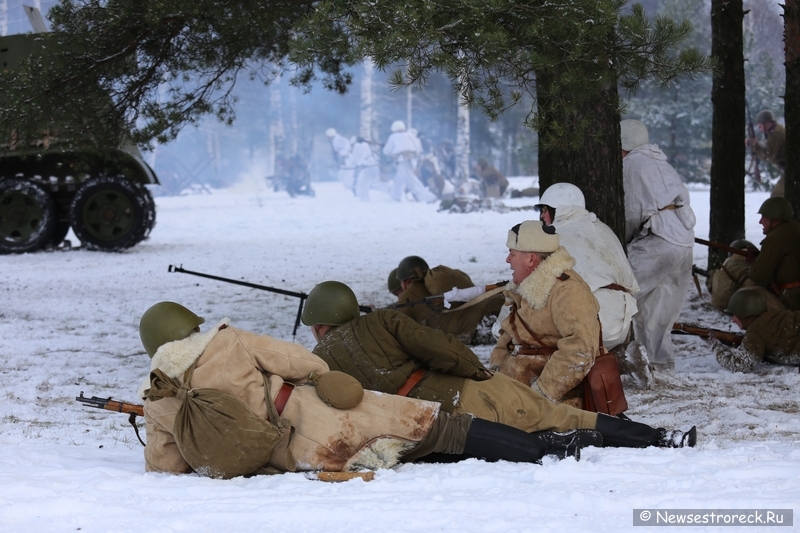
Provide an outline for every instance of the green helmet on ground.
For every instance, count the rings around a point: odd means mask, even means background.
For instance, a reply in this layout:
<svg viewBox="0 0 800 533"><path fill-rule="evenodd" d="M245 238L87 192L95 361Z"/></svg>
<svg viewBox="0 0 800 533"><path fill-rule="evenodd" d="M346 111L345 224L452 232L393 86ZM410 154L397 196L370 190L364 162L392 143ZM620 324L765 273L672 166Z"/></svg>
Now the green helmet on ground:
<svg viewBox="0 0 800 533"><path fill-rule="evenodd" d="M397 268L397 273L396 275L397 279L401 281L410 278L414 270L418 268L424 271L426 271L430 268L425 260L418 256L408 256L401 260Z"/></svg>
<svg viewBox="0 0 800 533"><path fill-rule="evenodd" d="M758 211L758 213L768 219L777 220L791 221L793 216L793 210L789 201L782 197L773 197L764 201Z"/></svg>
<svg viewBox="0 0 800 533"><path fill-rule="evenodd" d="M397 267L390 272L388 279L388 290L393 294L401 288L401 284L399 279L397 277Z"/></svg>
<svg viewBox="0 0 800 533"><path fill-rule="evenodd" d="M142 343L149 357L152 358L160 346L166 343L184 339L190 335L197 327L205 322L204 318L200 317L182 305L173 302L165 301L152 306L141 316L139 330Z"/></svg>
<svg viewBox="0 0 800 533"><path fill-rule="evenodd" d="M767 305L764 297L759 288L753 287L749 287L740 289L732 296L725 311L738 317L745 317L761 315L767 310Z"/></svg>
<svg viewBox="0 0 800 533"><path fill-rule="evenodd" d="M776 122L776 118L774 114L771 110L763 110L758 113L756 121L757 124L764 124L767 122Z"/></svg>
<svg viewBox="0 0 800 533"><path fill-rule="evenodd" d="M359 304L353 291L346 284L336 281L326 281L316 285L309 294L302 312L301 319L304 324L308 326L321 325L319 324L338 326L346 323L360 316Z"/></svg>

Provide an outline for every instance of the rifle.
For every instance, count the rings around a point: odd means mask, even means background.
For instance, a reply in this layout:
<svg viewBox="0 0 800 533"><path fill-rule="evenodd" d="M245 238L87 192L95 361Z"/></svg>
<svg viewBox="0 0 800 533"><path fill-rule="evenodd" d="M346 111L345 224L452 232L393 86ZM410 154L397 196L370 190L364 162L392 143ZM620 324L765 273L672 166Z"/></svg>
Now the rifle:
<svg viewBox="0 0 800 533"><path fill-rule="evenodd" d="M757 138L749 107L746 102L746 108L748 119L748 123L747 127L748 137L752 142L750 143L751 161L751 166L753 169L753 176L756 183L763 184L763 182L760 173L758 157L755 152L755 142L757 142Z"/></svg>
<svg viewBox="0 0 800 533"><path fill-rule="evenodd" d="M702 268L695 266L697 265L692 265L692 275L695 276L700 275L704 277L709 278L710 274L708 270L700 269Z"/></svg>
<svg viewBox="0 0 800 533"><path fill-rule="evenodd" d="M145 442L141 438L137 426L135 422L136 416L144 416L143 405L138 404L134 404L112 400L110 397L106 399L96 397L88 398L84 397L84 392L81 391L80 396L76 397L76 401L92 407L98 408L120 413L129 414L129 422L133 427L137 437L142 445L145 446Z"/></svg>
<svg viewBox="0 0 800 533"><path fill-rule="evenodd" d="M389 306L389 309L396 309L409 306L413 306L423 304L427 305L432 309L439 310L439 303L443 303L445 298L444 294L439 294L437 295L431 295L419 300L402 302ZM484 292L490 291L508 284L508 280L484 286Z"/></svg>
<svg viewBox="0 0 800 533"><path fill-rule="evenodd" d="M175 272L188 274L215 280L239 285L293 297L299 298L300 300L293 331L293 336L295 336L301 322L302 312L305 300L308 298L308 294L302 292L298 292L246 282L198 272L183 269L182 266L177 267L173 265L168 265L168 272ZM371 307L359 305L360 312L368 313L373 310Z"/></svg>
<svg viewBox="0 0 800 533"><path fill-rule="evenodd" d="M723 244L698 238L695 238L695 242L699 244L707 246L707 247L729 252L730 253L745 256L745 258L748 254L748 251L736 248Z"/></svg>
<svg viewBox="0 0 800 533"><path fill-rule="evenodd" d="M130 414L129 421L132 425L141 444L146 447L145 443L141 438L138 429L135 423L136 416L144 416L143 409L143 405L117 401L110 398L105 399L94 396L90 398L85 397L82 390L80 396L76 397L76 400L86 405L97 408L121 413ZM374 479L374 471L362 472L336 472L320 471L312 473L319 481L336 482L346 481L357 478L360 478L366 482Z"/></svg>
<svg viewBox="0 0 800 533"><path fill-rule="evenodd" d="M710 328L705 328L679 323L674 323L671 332L674 334L685 334L698 336L702 338L715 338L724 344L730 346L740 346L744 335Z"/></svg>

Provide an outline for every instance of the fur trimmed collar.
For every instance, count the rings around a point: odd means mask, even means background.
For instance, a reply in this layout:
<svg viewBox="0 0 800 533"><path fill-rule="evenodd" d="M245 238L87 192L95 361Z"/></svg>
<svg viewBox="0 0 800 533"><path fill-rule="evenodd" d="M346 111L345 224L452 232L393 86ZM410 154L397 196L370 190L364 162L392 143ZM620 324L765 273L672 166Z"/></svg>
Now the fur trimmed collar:
<svg viewBox="0 0 800 533"><path fill-rule="evenodd" d="M524 280L519 285L511 288L516 292L536 310L542 309L546 304L552 289L558 280L558 277L575 266L576 260L561 246L547 258Z"/></svg>
<svg viewBox="0 0 800 533"><path fill-rule="evenodd" d="M167 343L159 347L151 361L150 371L160 369L169 377L176 378L182 375L195 361L203 352L207 346L219 331L220 325L230 325L230 318L224 318L213 328L206 332L193 333L184 339ZM139 397L144 398L144 391L150 387L149 371L139 390Z"/></svg>

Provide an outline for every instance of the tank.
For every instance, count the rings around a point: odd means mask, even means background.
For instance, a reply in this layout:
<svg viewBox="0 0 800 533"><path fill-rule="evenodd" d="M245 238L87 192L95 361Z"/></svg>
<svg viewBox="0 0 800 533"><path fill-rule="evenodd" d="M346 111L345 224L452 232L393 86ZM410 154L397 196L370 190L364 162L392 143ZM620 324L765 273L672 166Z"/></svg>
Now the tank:
<svg viewBox="0 0 800 533"><path fill-rule="evenodd" d="M15 140L13 131L0 138L0 254L31 252L61 244L71 228L86 249L105 251L119 251L130 248L148 237L155 224L155 203L146 185L159 183L154 171L145 162L139 149L130 142L104 152L81 147L81 139L60 139L55 126L45 131L37 142L23 145ZM6 73L32 54L46 54L46 34L21 34L0 37L0 67Z"/></svg>

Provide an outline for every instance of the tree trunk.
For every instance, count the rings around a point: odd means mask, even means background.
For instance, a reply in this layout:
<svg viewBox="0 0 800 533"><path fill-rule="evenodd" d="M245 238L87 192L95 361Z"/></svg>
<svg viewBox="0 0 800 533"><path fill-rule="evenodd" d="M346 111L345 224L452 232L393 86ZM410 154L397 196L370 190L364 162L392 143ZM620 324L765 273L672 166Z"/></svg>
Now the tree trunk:
<svg viewBox="0 0 800 533"><path fill-rule="evenodd" d="M598 218L612 229L624 245L625 221L620 129L619 96L615 85L598 91L597 98L584 104L584 109L595 113L595 123L591 129L599 134L595 137L587 137L587 141L577 150L547 148L543 145L553 130L546 127L539 131L539 182L540 194L550 185L557 182L569 182L580 188L585 197L587 210L594 212ZM539 109L546 109L547 96L537 92L537 98L540 104ZM545 124L554 124L555 120L546 119ZM537 80L542 80L542 76L537 73ZM562 126L568 121L561 119ZM575 116L575 123L579 122Z"/></svg>
<svg viewBox="0 0 800 533"><path fill-rule="evenodd" d="M363 63L364 75L361 81L360 90L359 136L368 141L374 140L373 133L373 129L376 122L376 115L374 101L373 86L374 70L375 72L374 64L370 58L366 58Z"/></svg>
<svg viewBox="0 0 800 533"><path fill-rule="evenodd" d="M711 0L712 55L719 61L721 74L713 79L711 96L713 109L712 130L712 162L710 174L711 185L710 194L710 233L709 240L726 244L738 238L743 238L745 217L744 208L745 150L744 144L745 106L745 88L743 38L743 9L742 0ZM719 268L727 254L709 249L708 269Z"/></svg>
<svg viewBox="0 0 800 533"><path fill-rule="evenodd" d="M278 159L285 157L285 134L283 120L283 108L280 88L281 78L280 74L270 85L270 106L269 139L271 150L269 167L271 162L272 171L271 176L277 172L276 163Z"/></svg>
<svg viewBox="0 0 800 533"><path fill-rule="evenodd" d="M470 111L468 107L461 102L460 94L456 93L459 103L457 115L457 121L456 144L455 148L456 158L455 178L458 185L466 184L470 174Z"/></svg>
<svg viewBox="0 0 800 533"><path fill-rule="evenodd" d="M786 180L785 197L793 206L795 220L800 220L800 148L800 89L800 2L796 0L785 0L784 9L784 30L786 75L785 106L784 112L786 131Z"/></svg>

